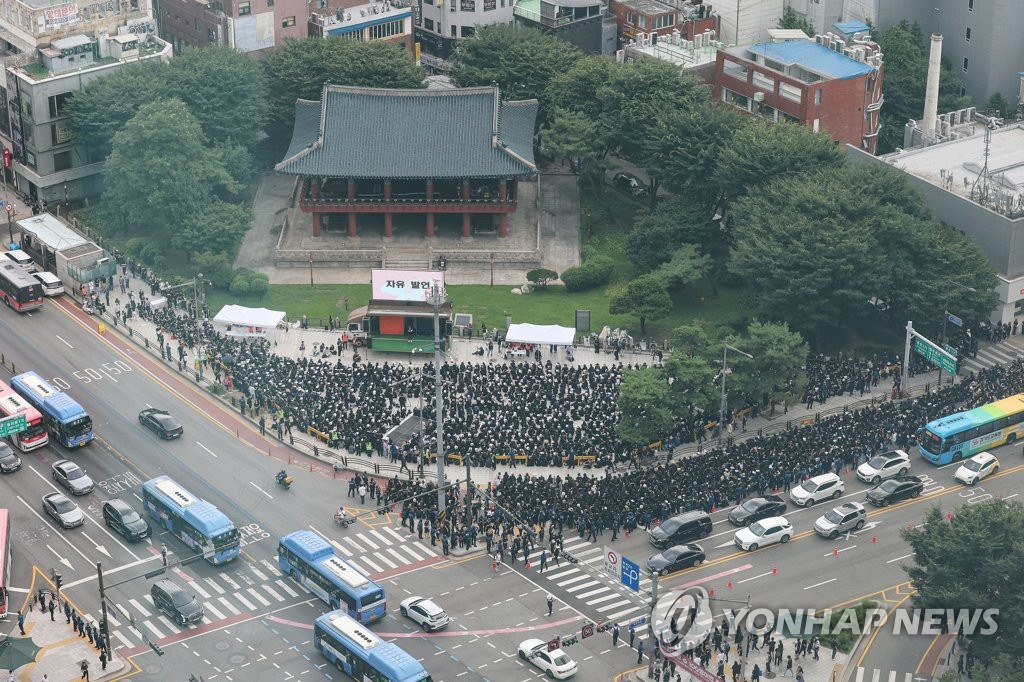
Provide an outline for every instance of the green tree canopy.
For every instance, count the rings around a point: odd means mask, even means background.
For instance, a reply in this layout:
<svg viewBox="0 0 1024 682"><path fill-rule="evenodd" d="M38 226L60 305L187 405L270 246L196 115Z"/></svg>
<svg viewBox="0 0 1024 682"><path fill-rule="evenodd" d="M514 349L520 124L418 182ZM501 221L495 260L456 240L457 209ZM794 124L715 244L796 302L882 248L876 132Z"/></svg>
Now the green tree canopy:
<svg viewBox="0 0 1024 682"><path fill-rule="evenodd" d="M609 145L609 150L614 141L608 139L603 103L598 93L609 81L612 71L620 66L617 62L602 55L590 55L578 59L572 66L565 71L554 74L547 86L544 98L547 107L552 109L559 108L582 114L601 129L602 143Z"/></svg>
<svg viewBox="0 0 1024 682"><path fill-rule="evenodd" d="M684 244L672 252L670 259L658 268L657 275L671 288L686 286L708 275L711 265L711 260L710 256L700 254L697 246L693 244Z"/></svg>
<svg viewBox="0 0 1024 682"><path fill-rule="evenodd" d="M584 113L560 108L556 108L552 114L550 123L542 128L542 138L545 149L557 159L567 159L573 172L587 174L601 168L600 160L605 154L596 123Z"/></svg>
<svg viewBox="0 0 1024 682"><path fill-rule="evenodd" d="M227 47L188 48L168 63L165 69L164 77L171 92L183 101L199 122L208 140L216 146L226 146L235 143L249 150L263 135L263 128L266 124L268 91L262 71L254 66L250 57L240 51Z"/></svg>
<svg viewBox="0 0 1024 682"><path fill-rule="evenodd" d="M703 355L691 355L687 353L673 352L664 359L664 371L667 378L671 379L669 390L669 398L674 409L678 414L694 407L701 408L710 408L717 404L719 397L719 390L715 381L716 371Z"/></svg>
<svg viewBox="0 0 1024 682"><path fill-rule="evenodd" d="M905 568L915 590L911 603L917 608L998 610L996 632L988 634L975 633L971 638L971 650L982 663L995 661L1000 654L1015 659L1024 659L1024 642L1019 632L1024 615L1024 601L1020 587L1024 582L1024 544L1020 540L1024 532L1024 506L1015 501L992 500L978 504L958 506L949 522L944 511L932 506L926 513L924 525L900 533L913 551L909 565Z"/></svg>
<svg viewBox="0 0 1024 682"><path fill-rule="evenodd" d="M664 317L671 313L673 304L664 281L661 277L651 274L647 274L628 282L623 289L615 293L610 297L609 310L611 314L632 314L639 318L641 334L646 334L646 320L653 317Z"/></svg>
<svg viewBox="0 0 1024 682"><path fill-rule="evenodd" d="M745 334L730 336L726 342L754 356L753 360L737 353L728 353L729 368L735 370L728 375L727 384L729 396L741 396L744 400L731 400L730 404L735 407L742 403L758 401L762 393L771 392L786 385L788 381L797 375L805 362L809 351L808 345L799 333L791 331L786 323L763 323L755 320L748 327Z"/></svg>
<svg viewBox="0 0 1024 682"><path fill-rule="evenodd" d="M620 416L616 426L616 432L623 442L636 445L645 445L659 440L672 430L673 422L668 400L668 387L662 371L656 368L645 368L626 372L620 385L617 403Z"/></svg>
<svg viewBox="0 0 1024 682"><path fill-rule="evenodd" d="M676 249L686 244L695 244L700 252L707 253L710 249L714 233L714 226L704 208L683 198L676 198L659 204L654 213L642 216L635 222L626 238L625 247L626 256L639 274L651 272L670 259Z"/></svg>
<svg viewBox="0 0 1024 682"><path fill-rule="evenodd" d="M267 130L269 136L279 142L287 143L292 132L296 99L320 100L324 83L329 82L336 85L389 88L424 88L424 72L410 57L408 52L395 45L383 41L363 42L340 38L289 39L259 63L263 69L269 94L269 122Z"/></svg>
<svg viewBox="0 0 1024 682"><path fill-rule="evenodd" d="M783 122L777 123L755 119L736 132L722 149L715 168L715 182L721 192L729 201L733 201L761 185L782 177L842 165L845 157L837 144L825 134L813 132L810 128L794 123Z"/></svg>
<svg viewBox="0 0 1024 682"><path fill-rule="evenodd" d="M197 246L201 246L204 251L215 253L233 253L252 223L253 215L249 206L227 203L215 198L200 211L183 223L180 229L171 231L169 236L171 245L190 253L197 251Z"/></svg>
<svg viewBox="0 0 1024 682"><path fill-rule="evenodd" d="M788 5L784 8L783 15L778 22L778 28L785 29L797 29L803 31L808 37L813 39L816 33L813 24L806 19L798 15L792 6Z"/></svg>
<svg viewBox="0 0 1024 682"><path fill-rule="evenodd" d="M114 136L112 150L104 166L106 189L103 195L103 203L107 211L115 215L120 227L129 232L165 234L169 238L208 209L214 191L219 188L235 191L237 186L214 151L210 149L198 122L182 101L172 99L148 103Z"/></svg>

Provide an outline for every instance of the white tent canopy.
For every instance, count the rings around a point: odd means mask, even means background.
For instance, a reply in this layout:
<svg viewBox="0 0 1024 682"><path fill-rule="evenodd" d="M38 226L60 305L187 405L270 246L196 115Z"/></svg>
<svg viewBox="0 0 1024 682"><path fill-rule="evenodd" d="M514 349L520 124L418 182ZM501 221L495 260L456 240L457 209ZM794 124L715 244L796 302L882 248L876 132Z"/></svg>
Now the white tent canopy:
<svg viewBox="0 0 1024 682"><path fill-rule="evenodd" d="M285 318L285 312L271 310L263 308L251 308L235 305L225 305L217 314L213 320L214 325L224 327L224 333L229 336L265 337L268 331L273 331Z"/></svg>
<svg viewBox="0 0 1024 682"><path fill-rule="evenodd" d="M575 335L575 329L556 325L537 325L525 323L510 325L506 335L506 343L523 343L543 345L572 346Z"/></svg>

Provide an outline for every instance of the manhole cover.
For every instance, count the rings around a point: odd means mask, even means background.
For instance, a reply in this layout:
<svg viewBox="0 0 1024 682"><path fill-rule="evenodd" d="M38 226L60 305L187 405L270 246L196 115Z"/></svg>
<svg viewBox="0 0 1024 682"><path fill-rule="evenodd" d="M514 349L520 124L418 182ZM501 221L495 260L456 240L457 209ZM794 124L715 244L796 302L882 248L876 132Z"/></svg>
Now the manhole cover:
<svg viewBox="0 0 1024 682"><path fill-rule="evenodd" d="M246 661L246 656L240 654L236 654L229 657L229 661L234 665L239 665Z"/></svg>
<svg viewBox="0 0 1024 682"><path fill-rule="evenodd" d="M215 648L219 651L225 651L230 648L230 644L225 641L219 641L215 644Z"/></svg>
<svg viewBox="0 0 1024 682"><path fill-rule="evenodd" d="M155 664L151 664L144 667L145 672L150 675L155 675L161 673L164 669L161 665Z"/></svg>

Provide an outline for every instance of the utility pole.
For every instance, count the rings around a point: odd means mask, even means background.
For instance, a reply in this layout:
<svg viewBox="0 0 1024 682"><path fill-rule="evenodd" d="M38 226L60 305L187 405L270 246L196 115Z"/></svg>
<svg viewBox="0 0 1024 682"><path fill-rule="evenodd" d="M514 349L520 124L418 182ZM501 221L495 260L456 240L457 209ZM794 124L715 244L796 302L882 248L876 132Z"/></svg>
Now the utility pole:
<svg viewBox="0 0 1024 682"><path fill-rule="evenodd" d="M649 642L650 644L648 652L649 659L648 668L648 679L653 678L655 659L656 659L655 652L659 646L655 626L655 612L658 601L658 596L659 580L660 576L658 571L650 570L651 590L651 597L648 621Z"/></svg>
<svg viewBox="0 0 1024 682"><path fill-rule="evenodd" d="M100 632L102 639L102 647L106 652L109 660L111 652L109 637L109 630L106 601L105 599L102 566L101 562L97 562L96 565L101 606L101 621Z"/></svg>
<svg viewBox="0 0 1024 682"><path fill-rule="evenodd" d="M445 459L443 424L443 391L441 371L442 354L441 349L440 320L440 313L444 300L444 291L440 286L435 279L427 298L433 307L434 341L436 438L437 442L437 484L438 508L439 514L445 511L445 496L443 488L445 481L444 469ZM467 476L467 486L469 481Z"/></svg>
<svg viewBox="0 0 1024 682"><path fill-rule="evenodd" d="M753 360L752 355L729 345L728 343L724 343L723 354L723 360L721 372L721 397L719 423L719 447L722 447L725 428L725 421L727 409L726 376L728 372L727 361L727 354L728 350L733 350Z"/></svg>
<svg viewBox="0 0 1024 682"><path fill-rule="evenodd" d="M947 289L944 297L943 308L943 323L940 342L943 346L946 344L946 336L947 322L951 314L948 309L948 303L951 291ZM950 280L946 280L946 284L954 286L969 292L976 293L976 289L954 282ZM943 373L942 367L940 365L938 377L938 386L941 390Z"/></svg>

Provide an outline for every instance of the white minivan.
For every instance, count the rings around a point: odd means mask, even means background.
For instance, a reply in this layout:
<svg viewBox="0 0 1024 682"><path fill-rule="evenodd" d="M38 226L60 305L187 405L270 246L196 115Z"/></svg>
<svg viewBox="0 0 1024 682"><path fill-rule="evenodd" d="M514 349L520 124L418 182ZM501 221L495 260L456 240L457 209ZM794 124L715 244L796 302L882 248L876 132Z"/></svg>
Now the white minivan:
<svg viewBox="0 0 1024 682"><path fill-rule="evenodd" d="M31 273L38 270L35 263L29 254L24 251L16 249L17 250L6 251L2 252L1 256L11 262L19 266L27 272Z"/></svg>
<svg viewBox="0 0 1024 682"><path fill-rule="evenodd" d="M62 280L52 273L43 271L33 273L34 278L41 284L43 292L45 296L59 296L66 292Z"/></svg>

